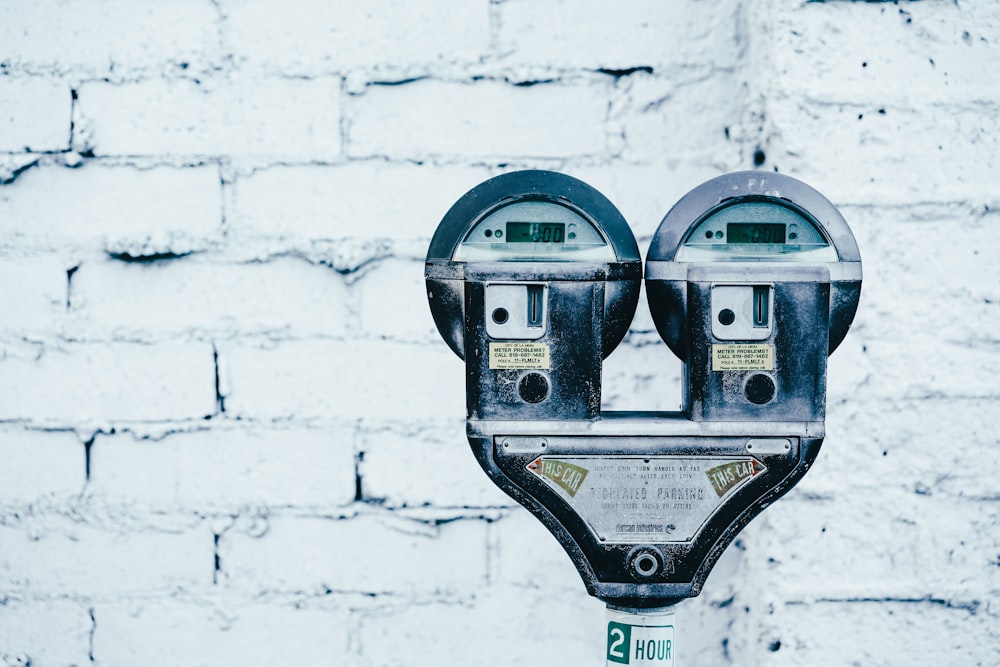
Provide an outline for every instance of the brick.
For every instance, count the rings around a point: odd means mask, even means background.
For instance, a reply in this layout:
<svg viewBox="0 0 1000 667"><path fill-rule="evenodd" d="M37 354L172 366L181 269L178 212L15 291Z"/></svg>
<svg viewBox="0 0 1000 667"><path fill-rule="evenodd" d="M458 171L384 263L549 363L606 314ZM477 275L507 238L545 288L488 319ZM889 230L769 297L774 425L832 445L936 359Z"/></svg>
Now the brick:
<svg viewBox="0 0 1000 667"><path fill-rule="evenodd" d="M1000 66L1000 54L990 46L989 31L998 27L995 15L987 3L913 5L901 7L877 4L857 9L835 3L817 3L796 8L789 2L790 11L774 11L774 64L783 75L772 82L778 87L809 98L850 102L876 107L880 104L897 103L916 106L931 100L978 99L982 90L995 88L995 80L988 74ZM830 49L836 49L843 57L830 57Z"/></svg>
<svg viewBox="0 0 1000 667"><path fill-rule="evenodd" d="M926 538L917 549L927 564L925 586L931 597L946 599L956 606L969 603L993 604L1000 589L1000 569L993 529L1000 518L1000 504L994 495L988 498L956 499L942 495L936 497L932 492L930 497L918 493L918 499L924 501L917 519ZM955 517L968 517L964 521Z"/></svg>
<svg viewBox="0 0 1000 667"><path fill-rule="evenodd" d="M678 634L677 639L678 663L711 667L733 661L735 642L743 636L755 636L756 630L744 630L740 624L746 614L744 610L747 604L756 604L759 593L756 587L748 584L748 569L745 560L746 547L738 538L722 554L707 578L705 587L699 596L685 600L674 608Z"/></svg>
<svg viewBox="0 0 1000 667"><path fill-rule="evenodd" d="M61 2L57 0L42 0L27 8L12 2L0 3L0 60L13 69L41 73L92 75L115 74L161 68L170 65L181 68L193 63L203 65L217 61L218 39L218 16L209 0L185 0L167 3L112 0L97 6Z"/></svg>
<svg viewBox="0 0 1000 667"><path fill-rule="evenodd" d="M312 265L300 259L282 258L262 263L229 264L192 257L151 263L128 263L111 260L100 263L85 263L73 277L72 315L76 335L136 339L180 334L204 337L231 337L237 335L265 334L271 337L344 335L347 324L347 290L342 277L328 267Z"/></svg>
<svg viewBox="0 0 1000 667"><path fill-rule="evenodd" d="M544 591L557 591L575 596L586 589L573 562L554 536L548 531L538 519L524 508L517 506L491 526L491 537L495 546L491 554L492 582L499 586L509 585Z"/></svg>
<svg viewBox="0 0 1000 667"><path fill-rule="evenodd" d="M853 477L852 488L872 492L891 491L939 496L943 502L957 502L961 499L987 500L995 496L995 484L982 471L1000 464L1000 449L990 435L995 399L970 399L962 397L939 397L932 399L854 401L831 407L827 422L827 438L819 462L804 482L817 495L830 495L841 489L843 480ZM867 472L862 478L856 474L859 470Z"/></svg>
<svg viewBox="0 0 1000 667"><path fill-rule="evenodd" d="M995 567L996 551L989 526L994 524L1000 509L995 501L969 500L940 496L931 488L916 491L893 488L898 479L888 479L886 485L869 489L846 485L842 476L839 488L817 496L807 478L792 493L753 522L744 533L750 559L754 560L757 574L775 583L769 588L781 599L920 599L935 597L958 601L981 600L986 591L1000 590L1000 574ZM904 462L894 474L899 478L906 478L908 471ZM976 577L956 576L956 572L977 572Z"/></svg>
<svg viewBox="0 0 1000 667"><path fill-rule="evenodd" d="M445 62L474 63L487 54L490 45L489 2L477 2L422 0L407 2L403 0L379 0L361 5L300 5L292 7L277 0L225 0L219 4L226 18L225 42L238 61L266 70L284 73L312 73L318 71L342 71L347 68L370 67L411 67Z"/></svg>
<svg viewBox="0 0 1000 667"><path fill-rule="evenodd" d="M768 81L768 116L780 138L781 157L777 159L782 171L800 174L807 180L829 179L826 193L837 201L874 201L880 203L943 201L982 197L996 179L997 131L991 91L995 88L989 74L998 56L985 34L997 19L987 3L917 5L897 8L875 3L852 8L836 3L811 3L791 11L776 11L774 67L783 74ZM831 50L844 55L830 58Z"/></svg>
<svg viewBox="0 0 1000 667"><path fill-rule="evenodd" d="M836 366L832 362L829 372L828 402L833 405L850 400L892 399L899 398L909 399L946 397L977 398L997 397L997 387L993 379L1000 365L1000 359L983 354L981 350L964 342L944 340L928 335L913 335L902 348L896 340L880 340L846 339L836 352Z"/></svg>
<svg viewBox="0 0 1000 667"><path fill-rule="evenodd" d="M64 323L68 290L67 281L67 270L72 267L68 261L50 257L35 258L9 257L0 261L0 313L4 314L0 322L0 336L16 338L25 336L36 337L60 330Z"/></svg>
<svg viewBox="0 0 1000 667"><path fill-rule="evenodd" d="M340 154L340 79L335 77L306 79L262 78L245 75L234 75L228 78L190 79L151 79L130 83L89 82L80 86L77 123L88 128L93 139L94 152L99 155L168 155L198 157L230 156L253 161L334 161Z"/></svg>
<svg viewBox="0 0 1000 667"><path fill-rule="evenodd" d="M750 556L767 563L760 568L760 576L783 582L775 585L782 594L803 598L902 597L921 597L929 593L924 567L928 550L919 546L926 536L918 517L930 507L908 494L879 492L851 492L842 488L832 496L818 499L803 497L807 487L804 480L802 489L797 489L756 518L742 534Z"/></svg>
<svg viewBox="0 0 1000 667"><path fill-rule="evenodd" d="M390 515L362 514L349 519L272 516L254 521L241 531L242 523L222 536L219 543L222 569L228 585L239 590L388 593L416 596L467 591L485 583L487 567L486 548L486 523L480 520L456 521L435 526Z"/></svg>
<svg viewBox="0 0 1000 667"><path fill-rule="evenodd" d="M989 340L1000 328L1000 310L996 303L1000 270L995 253L983 242L997 222L992 217L966 205L953 204L933 207L910 206L897 208L887 215L886 209L861 206L844 206L842 212L854 231L862 252L865 274L859 311L853 330L865 338L899 340L928 331L930 324L934 336L943 340L964 341ZM943 281L942 275L955 277ZM933 264L935 271L925 270Z"/></svg>
<svg viewBox="0 0 1000 667"><path fill-rule="evenodd" d="M64 150L69 148L72 100L69 87L65 82L45 78L0 76L0 152L36 152ZM0 45L5 41L0 36ZM0 19L0 25L6 23Z"/></svg>
<svg viewBox="0 0 1000 667"><path fill-rule="evenodd" d="M123 421L198 419L213 413L215 408L214 371L211 348L205 344L167 343L153 346L130 344L67 344L59 348L36 346L7 346L0 356L0 420L21 420L64 425L85 425L106 420Z"/></svg>
<svg viewBox="0 0 1000 667"><path fill-rule="evenodd" d="M1000 311L996 307L993 287L999 276L993 256L981 240L993 221L977 213L969 216L967 207L952 205L941 207L898 209L886 220L886 212L858 206L844 206L844 213L856 231L866 268L859 310L849 336L829 361L830 404L845 400L860 388L867 395L889 399L903 397L979 397L996 395L989 385L989 372L993 360L982 352L1000 326ZM927 270L928 265L938 267L941 272ZM945 281L941 275L953 276Z"/></svg>
<svg viewBox="0 0 1000 667"><path fill-rule="evenodd" d="M85 482L85 457L84 446L73 432L51 432L22 430L15 427L8 427L0 430L0 457L5 463L0 469L0 505L26 505L46 499L59 503L79 494Z"/></svg>
<svg viewBox="0 0 1000 667"><path fill-rule="evenodd" d="M581 2L512 0L499 5L499 49L510 61L537 66L541 64L559 67L623 69L646 66L658 68L665 65L712 63L729 63L738 56L738 12L734 1L711 6L690 5L680 8L650 0L629 0L612 5L594 0Z"/></svg>
<svg viewBox="0 0 1000 667"><path fill-rule="evenodd" d="M914 202L979 201L997 179L997 138L1000 128L991 103L899 105L855 105L837 102L813 101L797 96L778 97L769 103L770 118L781 135L780 153L774 162L780 169L818 187L831 200L843 203L909 204Z"/></svg>
<svg viewBox="0 0 1000 667"><path fill-rule="evenodd" d="M260 347L249 344L219 344L220 355L225 361L228 381L227 414L241 418L268 419L307 418L374 419L410 423L464 415L464 364L444 345L426 346L362 340L342 341L295 341Z"/></svg>
<svg viewBox="0 0 1000 667"><path fill-rule="evenodd" d="M368 336L417 341L435 344L441 342L430 311L423 276L425 264L421 261L401 261L390 259L380 263L365 275L355 288L360 297L360 323L362 329Z"/></svg>
<svg viewBox="0 0 1000 667"><path fill-rule="evenodd" d="M870 402L859 408L838 411L830 426L823 456L800 487L804 493L859 506L866 502L873 517L856 527L849 523L848 531L868 531L853 538L859 543L863 535L868 541L865 551L873 562L881 563L887 552L900 573L917 581L913 595L978 598L985 587L994 589L1000 586L1000 571L992 567L997 555L988 526L997 520L996 488L985 471L994 469L1000 461L995 439L989 436L992 401L972 401L965 399L939 399L886 403ZM883 532L870 529L874 522L900 521L901 529ZM917 565L916 575L901 566L900 551ZM904 540L899 531L917 531L913 540ZM977 572L976 576L956 576L957 572ZM855 595L869 594L859 588ZM850 480L849 491L845 491L846 480Z"/></svg>
<svg viewBox="0 0 1000 667"><path fill-rule="evenodd" d="M237 177L233 185L226 188L227 223L231 236L244 244L263 238L274 248L308 247L318 241L372 241L385 242L422 258L437 225L454 202L468 190L493 175L489 170L479 167L395 164L375 160L355 161L329 166L275 166Z"/></svg>
<svg viewBox="0 0 1000 667"><path fill-rule="evenodd" d="M255 664L285 664L289 662L306 667L335 664L346 651L351 625L349 612L344 609L328 609L313 604L269 600L248 602L226 599L186 599L176 598L124 601L98 605L95 610L96 622L93 646L95 660L107 665L152 665L156 664L232 666Z"/></svg>
<svg viewBox="0 0 1000 667"><path fill-rule="evenodd" d="M5 243L21 248L39 250L111 247L116 250L185 252L204 248L212 241L221 238L219 169L214 166L181 168L159 167L141 170L130 166L113 166L89 162L78 170L52 166L36 167L22 174L13 184L0 188L0 216L5 226Z"/></svg>
<svg viewBox="0 0 1000 667"><path fill-rule="evenodd" d="M606 127L608 96L606 83L574 84L554 83L523 87L487 80L465 83L421 80L396 86L371 86L361 95L352 97L345 109L348 119L348 155L352 157L385 156L416 159L455 156L474 158L534 157L560 158L608 155Z"/></svg>
<svg viewBox="0 0 1000 667"><path fill-rule="evenodd" d="M127 434L98 437L91 450L91 476L87 491L113 504L151 508L161 511L210 510L237 513L245 507L334 507L348 505L353 501L355 489L354 456L351 432L322 430L294 427L272 429L216 427L210 430L172 434L159 440L138 440Z"/></svg>
<svg viewBox="0 0 1000 667"><path fill-rule="evenodd" d="M749 664L792 666L827 663L847 660L851 663L882 667L911 663L944 664L958 660L963 665L993 665L1000 657L996 643L985 638L992 636L996 619L981 611L974 613L929 601L882 600L877 598L869 601L777 605L765 616L761 614L758 639L750 644L742 655Z"/></svg>
<svg viewBox="0 0 1000 667"><path fill-rule="evenodd" d="M727 130L740 124L747 102L739 79L731 73L720 72L691 78L663 77L643 74L630 77L629 86L624 90L620 109L614 115L614 120L622 129L625 145L621 156L630 162L657 163L676 160L702 173L721 167L724 171L752 168L752 150L726 136ZM696 114L689 113L689 109L699 109ZM705 100L713 100L712 104L705 104Z"/></svg>
<svg viewBox="0 0 1000 667"><path fill-rule="evenodd" d="M683 399L681 386L682 368L681 363L655 333L642 335L642 345L623 343L605 360L602 371L602 410L637 410L676 411L680 409ZM640 311L647 309L644 297L639 304Z"/></svg>
<svg viewBox="0 0 1000 667"><path fill-rule="evenodd" d="M501 664L545 665L566 664L586 665L600 660L606 651L604 605L581 591L574 593L562 592L557 596L543 590L534 591L512 586L493 586L478 592L474 600L465 604L430 600L387 608L380 613L363 615L356 638L361 665L405 664L403 656L419 655L426 664L456 664L480 667Z"/></svg>
<svg viewBox="0 0 1000 667"><path fill-rule="evenodd" d="M88 663L89 635L92 623L86 603L70 600L13 599L0 594L0 662L6 665L82 665Z"/></svg>
<svg viewBox="0 0 1000 667"><path fill-rule="evenodd" d="M462 414L455 413L452 428L415 433L382 430L366 433L361 439L360 446L364 454L360 465L364 498L377 500L391 507L430 505L437 507L493 507L514 505L515 501L498 489L481 469L469 447L461 420Z"/></svg>
<svg viewBox="0 0 1000 667"><path fill-rule="evenodd" d="M102 527L99 520L55 515L46 517L33 517L0 527L0 541L5 547L0 553L0 584L5 590L47 595L108 596L125 593L144 593L210 585L213 574L213 537L207 526L166 525L158 528L147 516L147 526L131 530L124 527Z"/></svg>

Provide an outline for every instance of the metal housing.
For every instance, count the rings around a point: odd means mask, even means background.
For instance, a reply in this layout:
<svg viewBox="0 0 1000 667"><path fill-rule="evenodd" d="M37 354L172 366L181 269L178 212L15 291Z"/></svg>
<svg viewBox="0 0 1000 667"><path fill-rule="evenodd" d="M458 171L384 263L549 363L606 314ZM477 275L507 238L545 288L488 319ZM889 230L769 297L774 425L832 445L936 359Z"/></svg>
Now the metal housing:
<svg viewBox="0 0 1000 667"><path fill-rule="evenodd" d="M617 260L592 267L598 273L603 272L604 292L603 305L602 358L606 358L626 334L638 304L641 276L641 258L634 235L619 211L605 196L584 182L564 174L541 170L526 170L503 174L485 181L462 196L446 213L432 238L426 258L425 273L427 292L433 318L441 336L459 357L465 359L465 306L464 285L467 275L467 262L453 259L459 246L479 220L505 205L528 200L553 202L570 208L601 229ZM499 273L506 272L511 280L531 280L534 275L563 276L568 267L566 263L552 262L542 267L539 262L506 262L496 267Z"/></svg>
<svg viewBox="0 0 1000 667"><path fill-rule="evenodd" d="M664 217L653 237L646 259L646 288L649 307L660 335L674 353L683 361L687 359L687 273L690 263L675 260L679 247L684 243L690 230L721 207L743 200L773 199L781 202L816 222L837 252L838 261L826 263L830 276L829 353L833 352L846 335L858 307L862 277L860 252L852 232L841 214L831 202L810 186L787 175L757 171L744 171L719 176L696 187L679 200Z"/></svg>

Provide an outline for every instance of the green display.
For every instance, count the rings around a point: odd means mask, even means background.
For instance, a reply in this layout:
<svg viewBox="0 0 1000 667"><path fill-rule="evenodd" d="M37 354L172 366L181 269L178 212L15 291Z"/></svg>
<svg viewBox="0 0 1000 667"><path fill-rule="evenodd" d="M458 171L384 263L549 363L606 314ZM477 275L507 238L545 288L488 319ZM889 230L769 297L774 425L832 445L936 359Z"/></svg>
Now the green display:
<svg viewBox="0 0 1000 667"><path fill-rule="evenodd" d="M731 244L784 244L786 240L786 226L781 223L727 223L726 228L727 242Z"/></svg>
<svg viewBox="0 0 1000 667"><path fill-rule="evenodd" d="M565 239L565 223L557 223L512 222L506 222L506 242L511 243L563 243Z"/></svg>

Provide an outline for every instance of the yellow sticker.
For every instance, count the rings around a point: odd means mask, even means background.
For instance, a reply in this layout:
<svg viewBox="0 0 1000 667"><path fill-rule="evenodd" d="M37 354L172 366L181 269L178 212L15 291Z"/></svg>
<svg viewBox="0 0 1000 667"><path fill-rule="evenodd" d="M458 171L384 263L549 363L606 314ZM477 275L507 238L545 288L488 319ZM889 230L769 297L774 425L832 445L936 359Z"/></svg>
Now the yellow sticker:
<svg viewBox="0 0 1000 667"><path fill-rule="evenodd" d="M544 343L491 343L489 345L489 368L493 370L536 369L550 369L549 345Z"/></svg>
<svg viewBox="0 0 1000 667"><path fill-rule="evenodd" d="M774 370L774 350L772 345L766 344L712 344L712 371Z"/></svg>

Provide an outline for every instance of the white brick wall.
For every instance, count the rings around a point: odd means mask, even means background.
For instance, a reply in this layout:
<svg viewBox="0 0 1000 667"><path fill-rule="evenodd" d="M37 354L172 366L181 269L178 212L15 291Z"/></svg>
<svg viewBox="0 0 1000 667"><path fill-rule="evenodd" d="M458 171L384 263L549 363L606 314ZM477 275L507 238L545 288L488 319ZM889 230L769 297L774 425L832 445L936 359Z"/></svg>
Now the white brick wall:
<svg viewBox="0 0 1000 667"><path fill-rule="evenodd" d="M169 66L180 67L182 63L213 62L209 57L219 52L218 14L212 3L201 0L178 0L170 3L134 2L127 0L104 0L97 3L38 0L28 12L17 2L4 2L0 7L0 56L9 68L35 75L106 76L121 76L128 72L157 74Z"/></svg>
<svg viewBox="0 0 1000 667"><path fill-rule="evenodd" d="M444 0L341 2L254 0L0 0L0 665L480 665L601 664L603 614L552 537L483 476L464 442L462 364L438 338L427 311L421 276L425 247L443 213L466 190L495 173L525 167L557 168L594 184L621 208L645 248L662 215L687 190L717 173L756 166L798 176L838 204L857 235L865 263L865 289L855 326L830 363L828 438L816 466L796 489L750 525L719 562L701 596L681 605L682 666L1000 664L999 466L1000 180L1000 8L987 0L944 2ZM680 371L641 305L630 336L605 366L605 406L616 409L676 409Z"/></svg>
<svg viewBox="0 0 1000 667"><path fill-rule="evenodd" d="M340 79L335 77L292 79L252 76L238 74L218 79L156 79L122 83L88 82L81 86L75 122L89 130L89 143L95 153L102 156L137 155L190 157L196 159L215 157L276 161L336 161L339 156L341 135L339 117Z"/></svg>
<svg viewBox="0 0 1000 667"><path fill-rule="evenodd" d="M608 78L594 75L584 80L564 83L540 83L536 86L516 87L498 80L450 82L429 80L415 81L403 86L373 86L351 100L347 122L348 156L360 158L383 156L395 159L463 159L471 161L486 159L543 158L560 159L589 157L608 158L607 124Z"/></svg>
<svg viewBox="0 0 1000 667"><path fill-rule="evenodd" d="M77 169L69 169L50 158L43 158L45 164L23 172L14 183L0 189L0 217L4 222L3 246L7 254L15 257L25 254L60 257L77 264L87 259L102 258L105 251L142 254L171 251L180 253L207 249L221 239L219 170L217 166L150 167L116 163L102 160L87 160Z"/></svg>
<svg viewBox="0 0 1000 667"><path fill-rule="evenodd" d="M490 3L459 0L378 0L362 3L297 3L292 5L276 0L223 0L218 3L223 17L224 45L236 62L250 67L280 74L310 75L327 71L340 75L356 70L395 68L402 70L420 69L440 63L474 63L490 54Z"/></svg>
<svg viewBox="0 0 1000 667"><path fill-rule="evenodd" d="M58 151L67 148L70 135L67 121L70 101L70 91L65 82L55 79L29 77L5 76L0 82L0 120L6 128L0 138L0 150L7 152L29 152Z"/></svg>

